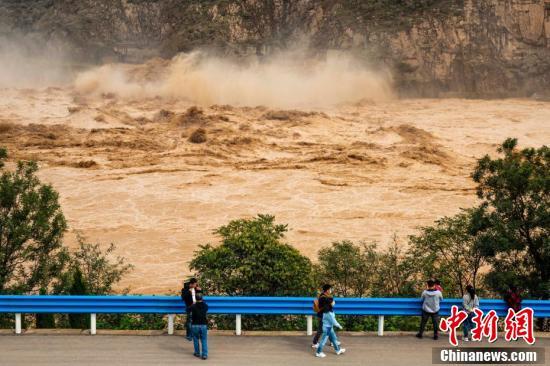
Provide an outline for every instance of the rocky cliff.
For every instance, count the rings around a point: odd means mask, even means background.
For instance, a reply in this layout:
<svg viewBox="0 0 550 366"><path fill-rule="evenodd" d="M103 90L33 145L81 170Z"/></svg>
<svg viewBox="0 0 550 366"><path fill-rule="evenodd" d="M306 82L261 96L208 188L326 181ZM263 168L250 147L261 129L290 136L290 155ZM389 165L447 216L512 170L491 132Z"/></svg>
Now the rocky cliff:
<svg viewBox="0 0 550 366"><path fill-rule="evenodd" d="M167 57L199 47L206 47L237 56L253 54L267 56L277 50L301 43L317 53L332 49L349 49L374 64L389 67L392 71L398 88L402 93L427 96L462 95L477 97L521 96L544 95L550 91L550 0L272 0L266 1L188 0L0 0L0 35L7 37L17 34L51 43L67 45L74 57L94 62L109 60L138 61L155 56Z"/></svg>

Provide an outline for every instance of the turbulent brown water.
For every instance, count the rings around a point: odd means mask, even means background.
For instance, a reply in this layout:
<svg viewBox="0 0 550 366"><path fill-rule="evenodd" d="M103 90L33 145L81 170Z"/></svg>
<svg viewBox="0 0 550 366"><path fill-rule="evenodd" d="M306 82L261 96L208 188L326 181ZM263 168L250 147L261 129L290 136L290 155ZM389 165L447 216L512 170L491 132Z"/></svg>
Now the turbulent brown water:
<svg viewBox="0 0 550 366"><path fill-rule="evenodd" d="M469 177L477 157L494 152L497 145L508 137L517 137L521 146L540 146L550 140L550 103L532 100L393 99L387 75L333 61L315 62L303 70L293 65L273 63L245 69L213 59L193 64L190 75L183 57L171 61L154 61L144 66L110 65L78 75L74 85L45 88L5 88L0 90L0 143L8 147L13 159L38 159L42 180L52 183L61 195L61 202L70 225L68 243L74 243L76 230L105 245L113 241L136 269L121 283L136 293L161 293L176 290L183 275L189 274L187 264L199 244L218 241L212 230L230 220L265 213L274 214L280 223L289 223L288 242L313 259L319 249L341 239L376 241L385 246L395 233L403 245L417 227L476 203L474 185ZM207 142L200 144L189 143L189 136L200 127L206 131ZM224 70L233 70L231 82L222 82Z"/></svg>

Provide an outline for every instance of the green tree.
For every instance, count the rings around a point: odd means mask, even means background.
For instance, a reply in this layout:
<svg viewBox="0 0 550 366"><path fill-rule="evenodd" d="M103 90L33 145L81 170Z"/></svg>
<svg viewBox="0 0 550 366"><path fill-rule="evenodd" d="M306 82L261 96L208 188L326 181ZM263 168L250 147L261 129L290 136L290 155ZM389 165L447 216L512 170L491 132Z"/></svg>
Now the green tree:
<svg viewBox="0 0 550 366"><path fill-rule="evenodd" d="M61 240L66 228L66 222L58 201L58 194L49 184L42 184L36 175L39 166L34 162L27 162L19 161L15 171L2 171L0 178L0 293L23 293L36 291L40 288L46 288L55 269L50 258L55 251L61 247ZM3 167L3 161L7 155L5 149L0 149L0 167Z"/></svg>
<svg viewBox="0 0 550 366"><path fill-rule="evenodd" d="M369 295L376 279L378 264L378 255L376 251L376 245L363 243L358 245L348 240L337 242L333 242L331 247L324 248L319 251L318 256L317 275L319 283L329 283L333 285L334 292L339 296L354 296L361 297Z"/></svg>
<svg viewBox="0 0 550 366"><path fill-rule="evenodd" d="M478 236L472 235L471 226L472 210L466 210L454 216L440 218L433 226L421 228L420 234L410 237L410 247L408 257L414 262L424 278L439 278L445 286L446 293L463 296L466 285L471 284L475 287L479 286L480 269L485 263L484 258L478 248L477 244Z"/></svg>
<svg viewBox="0 0 550 366"><path fill-rule="evenodd" d="M372 292L373 296L392 296L396 297L413 296L417 296L419 292L418 274L420 270L416 264L415 260L407 256L402 247L399 243L396 236L394 235L392 242L385 250L379 253L377 262L378 264L376 280L373 286Z"/></svg>
<svg viewBox="0 0 550 366"><path fill-rule="evenodd" d="M480 237L478 245L482 254L492 266L492 270L487 277L487 281L495 291L501 292L508 283L515 282L522 288L528 290L530 296L545 299L550 298L550 241L549 237L550 225L550 149L546 146L536 148L517 149L517 139L508 139L496 150L502 155L494 160L487 155L478 161L472 176L477 185L477 195L483 201L473 217L473 229Z"/></svg>
<svg viewBox="0 0 550 366"><path fill-rule="evenodd" d="M312 264L308 258L300 254L298 250L283 242L284 234L287 230L287 225L275 224L275 217L268 215L259 215L255 218L234 220L216 230L215 233L221 236L222 240L219 246L201 245L190 263L190 267L200 279L202 287L211 293L231 295L246 295L255 296L266 295L275 296L306 295L311 294L313 289L312 272Z"/></svg>

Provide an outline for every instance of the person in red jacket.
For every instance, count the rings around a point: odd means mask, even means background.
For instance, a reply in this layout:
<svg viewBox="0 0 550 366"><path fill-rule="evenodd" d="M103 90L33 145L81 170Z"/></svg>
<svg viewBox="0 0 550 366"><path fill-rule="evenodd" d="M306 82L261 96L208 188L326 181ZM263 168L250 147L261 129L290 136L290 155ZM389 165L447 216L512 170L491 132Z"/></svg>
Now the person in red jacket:
<svg viewBox="0 0 550 366"><path fill-rule="evenodd" d="M442 288L440 280L436 278L435 280L434 278L435 288L435 289L441 292L442 294L443 292L443 288Z"/></svg>
<svg viewBox="0 0 550 366"><path fill-rule="evenodd" d="M510 308L517 312L517 311L521 310L521 301L522 301L520 292L515 285L509 285L509 289L507 291L504 296L504 299L506 303L508 308Z"/></svg>

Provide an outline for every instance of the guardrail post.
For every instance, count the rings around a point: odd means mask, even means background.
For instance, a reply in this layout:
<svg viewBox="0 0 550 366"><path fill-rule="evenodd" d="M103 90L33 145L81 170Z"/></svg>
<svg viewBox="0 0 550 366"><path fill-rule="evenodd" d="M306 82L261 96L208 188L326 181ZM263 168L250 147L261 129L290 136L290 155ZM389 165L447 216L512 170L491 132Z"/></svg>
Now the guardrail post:
<svg viewBox="0 0 550 366"><path fill-rule="evenodd" d="M306 316L307 326L307 331L306 333L309 337L310 336L313 334L313 317L311 315L307 315L309 316Z"/></svg>
<svg viewBox="0 0 550 366"><path fill-rule="evenodd" d="M22 328L22 320L21 313L16 313L15 316L15 334L21 334Z"/></svg>
<svg viewBox="0 0 550 366"><path fill-rule="evenodd" d="M241 335L241 314L236 314L236 335L239 336Z"/></svg>
<svg viewBox="0 0 550 366"><path fill-rule="evenodd" d="M90 317L90 333L91 335L95 335L96 333L96 314L94 313L92 313Z"/></svg>
<svg viewBox="0 0 550 366"><path fill-rule="evenodd" d="M383 336L384 326L384 315L379 315L378 320L378 336Z"/></svg>
<svg viewBox="0 0 550 366"><path fill-rule="evenodd" d="M168 317L168 333L169 335L173 335L174 333L174 324L175 314L169 314Z"/></svg>

